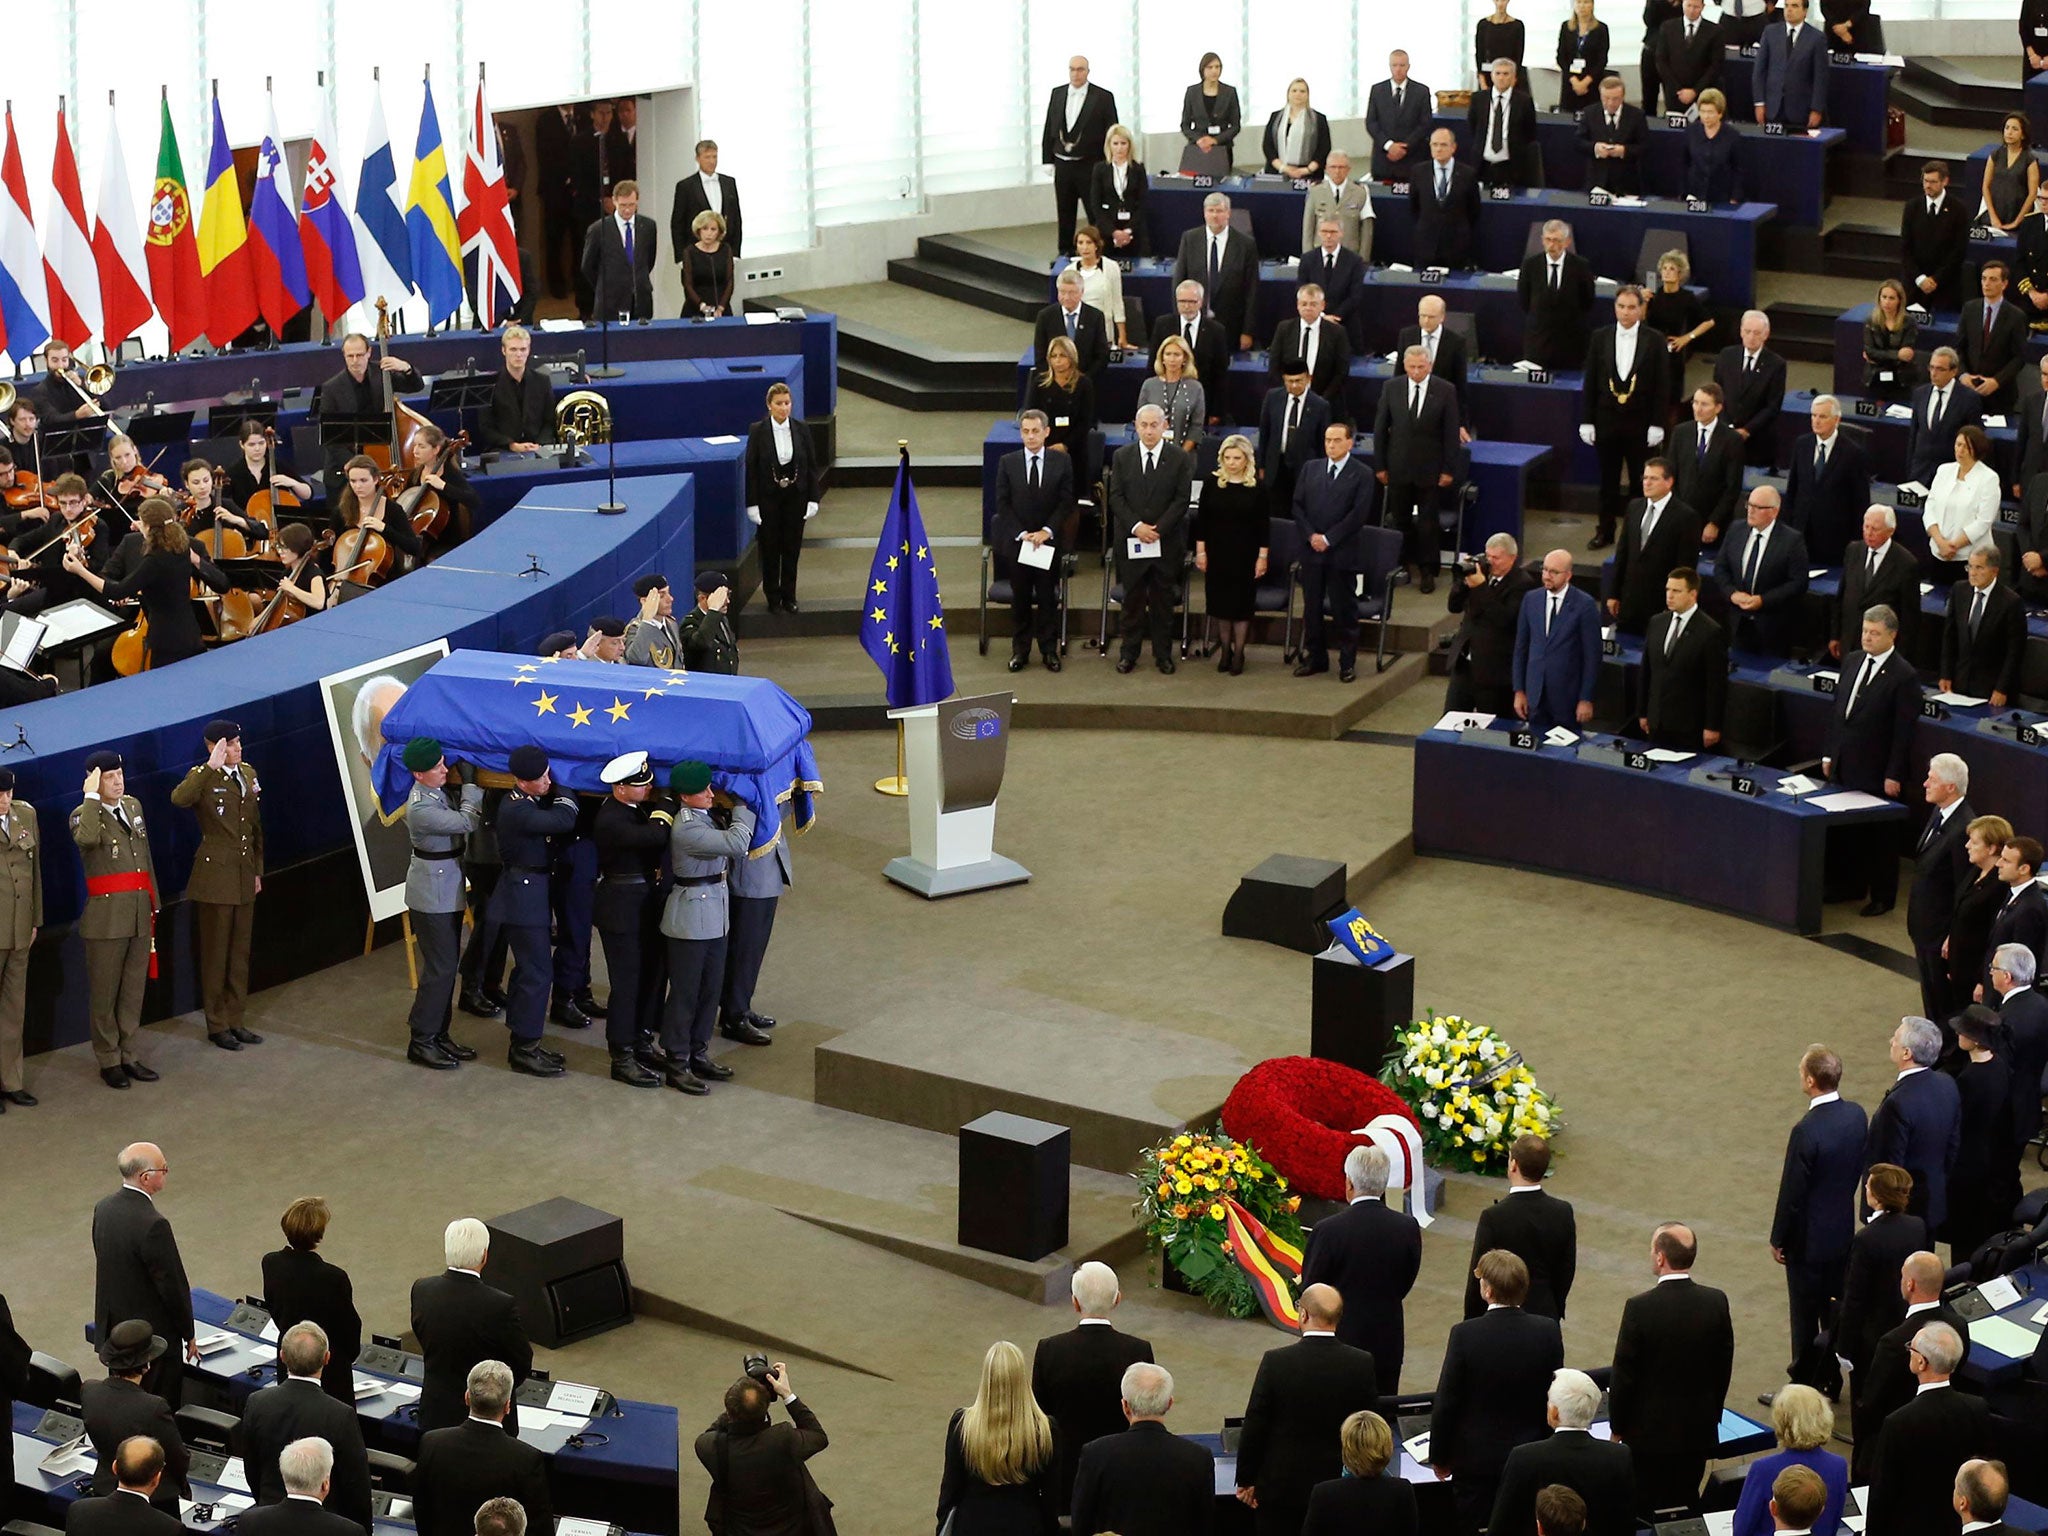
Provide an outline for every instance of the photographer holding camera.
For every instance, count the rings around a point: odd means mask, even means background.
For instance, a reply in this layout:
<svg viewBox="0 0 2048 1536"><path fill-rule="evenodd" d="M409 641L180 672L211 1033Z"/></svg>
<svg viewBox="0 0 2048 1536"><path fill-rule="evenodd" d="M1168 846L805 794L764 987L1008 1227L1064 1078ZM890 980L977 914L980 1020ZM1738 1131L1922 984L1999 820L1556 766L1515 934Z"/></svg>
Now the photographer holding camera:
<svg viewBox="0 0 2048 1536"><path fill-rule="evenodd" d="M835 1536L830 1500L819 1489L804 1463L830 1443L815 1414L795 1396L784 1362L769 1363L765 1356L749 1355L742 1360L746 1374L725 1391L723 1414L695 1441L695 1454L713 1480L704 1517L713 1536ZM769 1405L779 1397L791 1417L789 1424L771 1424Z"/></svg>

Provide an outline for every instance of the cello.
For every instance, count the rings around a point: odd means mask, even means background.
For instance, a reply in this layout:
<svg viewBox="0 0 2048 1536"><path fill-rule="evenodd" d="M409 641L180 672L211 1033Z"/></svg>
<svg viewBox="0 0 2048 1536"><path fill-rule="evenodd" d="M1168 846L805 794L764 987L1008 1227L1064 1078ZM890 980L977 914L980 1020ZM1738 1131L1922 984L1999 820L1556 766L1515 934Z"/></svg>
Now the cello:
<svg viewBox="0 0 2048 1536"><path fill-rule="evenodd" d="M266 633L308 617L311 611L304 601L291 596L280 587L256 615L252 627L252 633ZM334 544L336 536L331 530L322 534L288 572L285 578L295 585L301 584L306 573L317 561L320 555Z"/></svg>
<svg viewBox="0 0 2048 1536"><path fill-rule="evenodd" d="M253 522L261 524L266 531L260 542L267 545L275 541L277 530L277 513L280 508L300 508L303 504L301 498L291 491L279 489L276 483L276 433L274 425L265 424L264 431L266 442L266 483L249 500L243 514Z"/></svg>
<svg viewBox="0 0 2048 1536"><path fill-rule="evenodd" d="M447 467L469 443L467 431L462 431L447 439L431 461L414 472L412 485L398 493L396 500L399 508L422 539L438 537L447 527L451 509L440 491L423 483L426 474L444 477Z"/></svg>

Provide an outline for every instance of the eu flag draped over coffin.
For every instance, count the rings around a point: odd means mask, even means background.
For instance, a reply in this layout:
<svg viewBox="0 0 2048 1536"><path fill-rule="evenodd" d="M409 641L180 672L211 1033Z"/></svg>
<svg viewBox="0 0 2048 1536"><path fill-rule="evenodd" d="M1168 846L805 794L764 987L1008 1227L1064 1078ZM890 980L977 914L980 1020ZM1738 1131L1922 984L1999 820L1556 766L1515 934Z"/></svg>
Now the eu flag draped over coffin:
<svg viewBox="0 0 2048 1536"><path fill-rule="evenodd" d="M402 805L413 783L398 757L408 739L423 735L439 739L448 758L503 772L513 748L530 742L548 752L553 779L572 790L605 793L599 771L613 756L647 750L662 781L672 763L694 759L710 765L720 785L756 812L756 853L773 847L786 802L800 831L814 820L813 794L822 788L810 742L811 716L769 679L684 672L593 661L543 659L498 652L456 651L412 683L388 713L374 773L381 804L388 813Z"/></svg>

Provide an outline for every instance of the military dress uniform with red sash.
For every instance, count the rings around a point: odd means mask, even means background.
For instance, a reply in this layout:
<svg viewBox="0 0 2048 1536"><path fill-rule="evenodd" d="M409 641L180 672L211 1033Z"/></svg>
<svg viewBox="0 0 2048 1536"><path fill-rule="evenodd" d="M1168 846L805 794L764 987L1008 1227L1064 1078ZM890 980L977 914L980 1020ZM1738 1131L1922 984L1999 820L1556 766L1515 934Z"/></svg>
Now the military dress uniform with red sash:
<svg viewBox="0 0 2048 1536"><path fill-rule="evenodd" d="M83 859L88 898L77 927L86 952L92 1044L101 1071L141 1065L137 1044L144 990L154 966L154 923L157 901L152 857L139 801L128 794L109 804L93 793L70 815L69 827ZM89 769L120 769L119 754L97 753L87 760Z"/></svg>

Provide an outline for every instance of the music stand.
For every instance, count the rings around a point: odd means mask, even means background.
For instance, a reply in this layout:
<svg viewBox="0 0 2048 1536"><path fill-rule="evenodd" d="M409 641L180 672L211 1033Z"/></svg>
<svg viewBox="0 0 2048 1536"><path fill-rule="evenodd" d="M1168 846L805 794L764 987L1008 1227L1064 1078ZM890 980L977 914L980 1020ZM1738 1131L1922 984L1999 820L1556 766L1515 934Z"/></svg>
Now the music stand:
<svg viewBox="0 0 2048 1536"><path fill-rule="evenodd" d="M250 558L234 558L212 562L228 579L231 587L246 591L274 591L289 572L276 561Z"/></svg>
<svg viewBox="0 0 2048 1536"><path fill-rule="evenodd" d="M496 374L474 370L441 373L432 381L426 411L452 411L456 416L460 428L467 431L471 424L464 413L477 411L488 406L495 387Z"/></svg>
<svg viewBox="0 0 2048 1536"><path fill-rule="evenodd" d="M149 449L169 446L180 450L190 440L197 411L190 409L167 410L151 406L140 409L127 418L121 430L135 442L145 461L150 457Z"/></svg>
<svg viewBox="0 0 2048 1536"><path fill-rule="evenodd" d="M60 463L70 470L83 474L89 474L92 452L103 441L111 425L106 417L93 417L80 422L39 428L45 474L51 476L65 472L57 467Z"/></svg>
<svg viewBox="0 0 2048 1536"><path fill-rule="evenodd" d="M248 397L239 402L231 394L208 410L208 429L211 434L222 437L233 436L238 440L242 421L252 421L261 426L275 427L280 404L278 400L269 396ZM225 425L226 431L219 430Z"/></svg>

